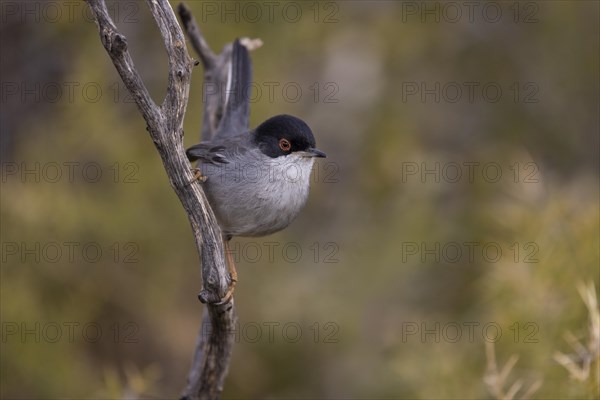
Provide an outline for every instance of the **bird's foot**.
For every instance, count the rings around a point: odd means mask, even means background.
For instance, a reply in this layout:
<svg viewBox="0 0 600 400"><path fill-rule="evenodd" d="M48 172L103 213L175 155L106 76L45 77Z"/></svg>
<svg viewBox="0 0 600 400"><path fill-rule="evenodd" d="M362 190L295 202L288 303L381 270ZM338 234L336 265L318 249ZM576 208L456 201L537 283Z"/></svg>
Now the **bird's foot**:
<svg viewBox="0 0 600 400"><path fill-rule="evenodd" d="M190 171L192 171L194 175L194 178L188 183L191 184L196 181L199 181L203 183L207 180L207 177L203 175L202 174L199 168L194 168Z"/></svg>
<svg viewBox="0 0 600 400"><path fill-rule="evenodd" d="M237 281L238 276L234 258L233 257L231 250L229 246L229 240L225 240L224 245L225 249L226 261L229 271L229 287L225 295L222 300L218 303L219 305L228 303L232 297L234 292Z"/></svg>
<svg viewBox="0 0 600 400"><path fill-rule="evenodd" d="M235 277L230 272L229 276L230 280L230 284L228 289L221 301L213 304L218 305L223 305L229 303L233 297L233 293L234 293L237 280L237 273Z"/></svg>

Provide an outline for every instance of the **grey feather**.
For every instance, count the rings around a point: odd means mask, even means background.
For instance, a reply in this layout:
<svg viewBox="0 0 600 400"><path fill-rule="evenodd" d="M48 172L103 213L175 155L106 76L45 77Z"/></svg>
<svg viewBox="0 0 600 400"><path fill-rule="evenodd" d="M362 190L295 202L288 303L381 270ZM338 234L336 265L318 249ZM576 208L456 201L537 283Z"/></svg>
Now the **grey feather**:
<svg viewBox="0 0 600 400"><path fill-rule="evenodd" d="M251 61L248 52L247 48L240 43L238 38L233 44L231 60L231 65L226 92L226 103L223 116L219 124L217 131L213 140L237 135L249 130L249 107L252 73Z"/></svg>

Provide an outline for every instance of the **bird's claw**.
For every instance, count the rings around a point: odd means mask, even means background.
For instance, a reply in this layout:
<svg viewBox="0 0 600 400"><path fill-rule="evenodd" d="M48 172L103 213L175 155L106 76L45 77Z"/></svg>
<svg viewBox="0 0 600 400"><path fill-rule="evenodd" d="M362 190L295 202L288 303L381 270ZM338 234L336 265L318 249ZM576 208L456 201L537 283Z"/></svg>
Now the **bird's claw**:
<svg viewBox="0 0 600 400"><path fill-rule="evenodd" d="M191 184L196 181L202 182L202 183L206 182L207 178L206 176L202 175L202 174L199 168L193 168L192 171L194 175L194 178L188 183Z"/></svg>
<svg viewBox="0 0 600 400"><path fill-rule="evenodd" d="M233 294L235 290L237 279L235 278L230 274L229 276L230 278L230 285L225 295L219 302L213 304L216 305L223 305L229 303L233 298Z"/></svg>

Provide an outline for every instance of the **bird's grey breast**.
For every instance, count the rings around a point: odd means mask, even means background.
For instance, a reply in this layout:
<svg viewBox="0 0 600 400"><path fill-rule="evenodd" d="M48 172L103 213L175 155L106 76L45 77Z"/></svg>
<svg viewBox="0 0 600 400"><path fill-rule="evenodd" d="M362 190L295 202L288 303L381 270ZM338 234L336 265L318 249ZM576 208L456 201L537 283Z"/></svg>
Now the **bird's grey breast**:
<svg viewBox="0 0 600 400"><path fill-rule="evenodd" d="M310 174L314 159L294 154L273 158L264 155L259 149L242 146L226 155L227 163L207 164L202 165L202 172L208 178L204 185L211 204L225 233L236 236L261 236L281 230L288 226L300 211L308 198Z"/></svg>

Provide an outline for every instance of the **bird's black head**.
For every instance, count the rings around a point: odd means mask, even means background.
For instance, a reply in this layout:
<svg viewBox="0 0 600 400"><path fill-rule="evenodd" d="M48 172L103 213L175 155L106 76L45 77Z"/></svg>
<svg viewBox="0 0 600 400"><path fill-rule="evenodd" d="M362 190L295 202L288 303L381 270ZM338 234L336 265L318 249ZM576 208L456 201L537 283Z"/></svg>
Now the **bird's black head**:
<svg viewBox="0 0 600 400"><path fill-rule="evenodd" d="M288 115L278 115L267 120L261 124L255 129L254 135L254 140L262 152L269 157L274 158L287 155L296 152L306 157L325 157L325 153L320 151L315 148L315 140L312 131L305 122L298 118Z"/></svg>

